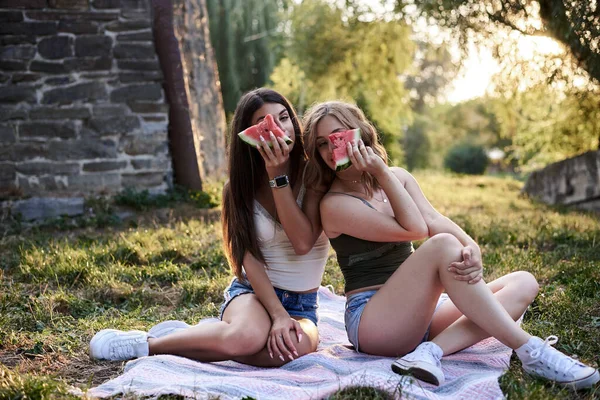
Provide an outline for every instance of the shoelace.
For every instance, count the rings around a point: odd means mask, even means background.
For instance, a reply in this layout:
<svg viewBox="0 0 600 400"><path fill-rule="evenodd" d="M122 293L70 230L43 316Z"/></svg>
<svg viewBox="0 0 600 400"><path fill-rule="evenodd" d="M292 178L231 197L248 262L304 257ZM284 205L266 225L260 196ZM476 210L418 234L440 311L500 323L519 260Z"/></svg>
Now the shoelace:
<svg viewBox="0 0 600 400"><path fill-rule="evenodd" d="M427 345L423 345L418 347L413 354L411 358L419 360L424 360L431 363L431 364L436 365L438 361L432 353Z"/></svg>
<svg viewBox="0 0 600 400"><path fill-rule="evenodd" d="M552 335L546 338L543 345L532 351L530 355L532 359L538 361L544 352L547 354L547 362L553 365L555 372L562 371L564 376L576 365L578 365L578 362L555 349L552 346L557 343L559 337ZM564 365L565 370L561 369Z"/></svg>
<svg viewBox="0 0 600 400"><path fill-rule="evenodd" d="M139 339L133 338L135 339L130 339L122 340L116 343L111 346L111 354L116 357L120 359L127 359L132 358L135 354L134 345L141 343Z"/></svg>

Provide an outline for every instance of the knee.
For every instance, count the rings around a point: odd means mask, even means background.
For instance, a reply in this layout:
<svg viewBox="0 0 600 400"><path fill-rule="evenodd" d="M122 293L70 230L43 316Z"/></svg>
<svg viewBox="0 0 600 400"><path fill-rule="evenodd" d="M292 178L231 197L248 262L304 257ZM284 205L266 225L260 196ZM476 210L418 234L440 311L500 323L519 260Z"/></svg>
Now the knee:
<svg viewBox="0 0 600 400"><path fill-rule="evenodd" d="M252 355L257 353L265 347L267 336L262 330L251 327L247 327L244 329L238 329L232 328L224 335L223 346L221 350L231 358Z"/></svg>
<svg viewBox="0 0 600 400"><path fill-rule="evenodd" d="M298 342L295 332L291 332L290 335L298 353L298 356L301 356L315 352L317 349L318 341L318 337L315 341L309 334L304 335L302 342Z"/></svg>
<svg viewBox="0 0 600 400"><path fill-rule="evenodd" d="M515 274L515 278L518 283L518 289L517 291L525 303L530 304L534 300L537 295L539 291L539 285L536 278L530 273L525 271L518 271L513 274Z"/></svg>
<svg viewBox="0 0 600 400"><path fill-rule="evenodd" d="M447 256L443 258L449 258L452 260L449 262L455 261L462 260L461 251L464 246L460 242L456 237L450 234L445 233L441 233L433 236L422 245L427 246L431 251L440 256Z"/></svg>

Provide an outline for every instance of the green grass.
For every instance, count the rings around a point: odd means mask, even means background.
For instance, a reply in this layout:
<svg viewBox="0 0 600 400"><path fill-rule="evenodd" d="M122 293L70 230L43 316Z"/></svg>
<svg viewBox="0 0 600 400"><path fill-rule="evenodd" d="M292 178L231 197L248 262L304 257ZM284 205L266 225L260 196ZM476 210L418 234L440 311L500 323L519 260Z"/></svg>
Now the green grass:
<svg viewBox="0 0 600 400"><path fill-rule="evenodd" d="M122 370L122 363L91 362L87 354L88 343L94 333L103 328L146 329L164 319L179 319L192 323L203 317L215 315L221 302L222 292L231 277L222 249L220 225L192 212L186 216L179 201L167 202L158 206L174 206L166 212L143 212L130 224L79 225L69 223L22 229L0 237L0 365L0 399L31 399L70 398L71 388L86 389L118 375ZM557 347L596 367L600 364L600 226L596 215L539 205L519 195L522 182L507 178L460 176L423 173L417 176L425 193L437 209L464 227L482 245L487 281L516 270L528 270L537 277L541 285L540 294L526 315L523 327L532 333L544 337L553 333L561 338ZM501 379L501 387L509 399L599 398L600 388L574 393L523 375L517 361L513 358L509 371ZM393 395L369 388L354 387L339 391L331 399L386 399ZM333 285L337 292L342 292L343 280L332 256L327 265L323 283ZM142 197L129 199L143 209L155 207Z"/></svg>

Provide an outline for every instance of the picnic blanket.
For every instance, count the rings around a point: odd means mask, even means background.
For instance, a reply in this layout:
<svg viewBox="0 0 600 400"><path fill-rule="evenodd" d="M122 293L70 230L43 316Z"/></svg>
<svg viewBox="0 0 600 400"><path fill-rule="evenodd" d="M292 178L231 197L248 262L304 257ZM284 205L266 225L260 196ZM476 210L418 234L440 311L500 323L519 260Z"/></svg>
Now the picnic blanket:
<svg viewBox="0 0 600 400"><path fill-rule="evenodd" d="M393 373L390 366L393 359L357 353L349 343L345 332L343 319L345 298L334 294L327 288L321 287L319 291L319 322L320 344L317 352L299 358L279 368L258 368L231 361L210 363L203 363L177 356L165 355L146 357L127 362L123 374L88 391L86 395L94 397L107 397L122 394L131 394L156 398L161 395L171 394L200 399L218 398L223 399L235 399L247 396L261 400L278 399L318 399L327 397L341 389L353 386L369 386L385 390L397 398L426 399L502 399L503 395L496 380L508 367L512 350L494 339L488 339L460 352L443 358L442 365L446 380L445 384L439 387ZM210 318L200 323L211 323Z"/></svg>

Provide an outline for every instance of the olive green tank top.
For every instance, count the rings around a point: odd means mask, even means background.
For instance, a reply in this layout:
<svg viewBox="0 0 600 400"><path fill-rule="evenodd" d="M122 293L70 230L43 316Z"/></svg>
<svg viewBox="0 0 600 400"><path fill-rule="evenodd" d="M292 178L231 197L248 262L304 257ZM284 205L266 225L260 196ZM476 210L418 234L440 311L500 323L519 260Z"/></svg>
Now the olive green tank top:
<svg viewBox="0 0 600 400"><path fill-rule="evenodd" d="M413 253L414 249L411 242L376 242L360 239L344 234L334 238L330 238L330 243L336 253L339 265L345 280L345 293L366 287L384 284L402 263ZM369 207L375 209L369 202L357 196L339 192L329 192L333 194L342 194L357 198Z"/></svg>

